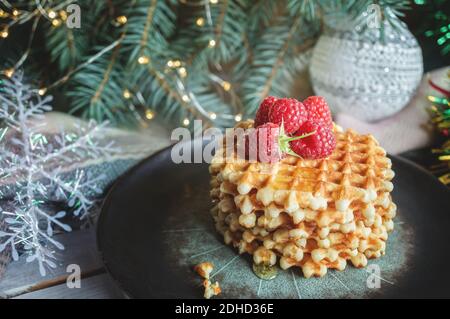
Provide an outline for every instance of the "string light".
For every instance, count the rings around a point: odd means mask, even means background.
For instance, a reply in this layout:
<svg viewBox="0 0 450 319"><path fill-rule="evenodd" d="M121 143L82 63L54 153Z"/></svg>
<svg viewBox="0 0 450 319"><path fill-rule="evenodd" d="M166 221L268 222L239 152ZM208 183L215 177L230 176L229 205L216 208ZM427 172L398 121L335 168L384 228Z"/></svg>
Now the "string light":
<svg viewBox="0 0 450 319"><path fill-rule="evenodd" d="M10 15L9 14L1 9L0 10L0 18L6 18Z"/></svg>
<svg viewBox="0 0 450 319"><path fill-rule="evenodd" d="M67 19L67 14L65 10L60 10L59 13L60 16L63 21L66 21Z"/></svg>
<svg viewBox="0 0 450 319"><path fill-rule="evenodd" d="M15 18L16 17L20 14L20 11L16 9L15 8L12 12L12 14Z"/></svg>
<svg viewBox="0 0 450 319"><path fill-rule="evenodd" d="M189 96L185 94L182 96L182 100L185 102L189 102L190 100Z"/></svg>
<svg viewBox="0 0 450 319"><path fill-rule="evenodd" d="M48 12L48 16L50 19L54 19L56 16L57 15L55 11L50 11Z"/></svg>
<svg viewBox="0 0 450 319"><path fill-rule="evenodd" d="M129 99L131 96L131 94L129 90L127 89L126 88L123 92L123 96L125 99Z"/></svg>
<svg viewBox="0 0 450 319"><path fill-rule="evenodd" d="M52 25L55 27L59 27L61 24L61 20L57 19L53 19L52 21Z"/></svg>
<svg viewBox="0 0 450 319"><path fill-rule="evenodd" d="M140 56L138 59L138 63L142 65L147 64L151 61L150 60L147 56Z"/></svg>
<svg viewBox="0 0 450 319"><path fill-rule="evenodd" d="M181 61L177 60L170 60L167 62L167 66L171 68L177 68L181 66Z"/></svg>
<svg viewBox="0 0 450 319"><path fill-rule="evenodd" d="M218 0L210 0L208 1L212 4L217 4L218 2Z"/></svg>
<svg viewBox="0 0 450 319"><path fill-rule="evenodd" d="M200 27L204 26L205 22L205 19L201 17L196 20L196 25Z"/></svg>
<svg viewBox="0 0 450 319"><path fill-rule="evenodd" d="M123 25L127 23L127 17L123 15L122 16L118 16L116 19L116 22L121 25Z"/></svg>
<svg viewBox="0 0 450 319"><path fill-rule="evenodd" d="M41 88L38 90L38 94L41 96L42 96L46 93L47 89L45 88Z"/></svg>
<svg viewBox="0 0 450 319"><path fill-rule="evenodd" d="M222 86L225 91L229 91L231 89L231 85L230 82L226 81L223 81L222 84Z"/></svg>
<svg viewBox="0 0 450 319"><path fill-rule="evenodd" d="M236 122L240 122L242 119L242 114L237 114L234 118Z"/></svg>
<svg viewBox="0 0 450 319"><path fill-rule="evenodd" d="M216 113L211 112L209 115L209 117L213 120L215 120L217 117Z"/></svg>
<svg viewBox="0 0 450 319"><path fill-rule="evenodd" d="M4 74L9 78L11 78L14 74L15 70L12 68L4 70Z"/></svg>
<svg viewBox="0 0 450 319"><path fill-rule="evenodd" d="M181 66L178 70L180 76L184 78L185 76L186 78L187 74L186 68L182 67Z"/></svg>
<svg viewBox="0 0 450 319"><path fill-rule="evenodd" d="M9 34L8 29L9 28L4 28L0 33L0 37L3 38L7 38Z"/></svg>
<svg viewBox="0 0 450 319"><path fill-rule="evenodd" d="M209 40L208 46L211 48L215 47L216 43L217 42L213 39Z"/></svg>
<svg viewBox="0 0 450 319"><path fill-rule="evenodd" d="M145 116L148 120L152 120L154 117L154 112L150 110L146 110L145 115Z"/></svg>
<svg viewBox="0 0 450 319"><path fill-rule="evenodd" d="M190 123L189 119L187 118L186 117L183 121L183 125L186 126L188 126Z"/></svg>

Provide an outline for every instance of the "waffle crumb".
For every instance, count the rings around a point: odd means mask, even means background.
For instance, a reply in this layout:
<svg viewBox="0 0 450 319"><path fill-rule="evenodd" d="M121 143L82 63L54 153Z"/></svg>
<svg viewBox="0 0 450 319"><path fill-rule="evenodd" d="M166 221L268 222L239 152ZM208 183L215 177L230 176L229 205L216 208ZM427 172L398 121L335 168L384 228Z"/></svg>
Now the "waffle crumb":
<svg viewBox="0 0 450 319"><path fill-rule="evenodd" d="M205 279L209 279L210 278L210 274L212 271L214 267L214 265L210 262L202 262L194 267L194 269L199 275Z"/></svg>
<svg viewBox="0 0 450 319"><path fill-rule="evenodd" d="M203 285L205 289L204 294L204 298L209 299L214 296L216 296L220 294L221 293L221 289L218 282L216 281L215 283L211 283L211 281L207 279L206 278L203 282Z"/></svg>

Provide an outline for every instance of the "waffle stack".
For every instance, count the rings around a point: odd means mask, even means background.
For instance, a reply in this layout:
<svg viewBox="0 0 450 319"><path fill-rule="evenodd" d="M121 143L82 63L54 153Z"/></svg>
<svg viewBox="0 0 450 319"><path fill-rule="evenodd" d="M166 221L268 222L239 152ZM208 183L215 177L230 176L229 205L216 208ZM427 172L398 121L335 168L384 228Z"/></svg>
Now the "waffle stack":
<svg viewBox="0 0 450 319"><path fill-rule="evenodd" d="M324 276L328 268L344 270L349 259L355 267L366 267L368 259L382 256L385 252L389 232L393 230L396 207L391 198L393 172L390 159L386 157L386 152L371 135L361 135L351 130L345 131L335 129L337 145L332 155L324 159L310 160L289 156L274 164L251 162L238 158L234 152L226 158L225 147L218 150L210 166L211 180L211 196L215 204L212 211L217 230L224 236L225 243L238 248L239 252L252 254L255 264L275 265L278 259L281 268L286 269L296 265L301 268L305 277ZM238 127L251 127L252 121L240 123Z"/></svg>

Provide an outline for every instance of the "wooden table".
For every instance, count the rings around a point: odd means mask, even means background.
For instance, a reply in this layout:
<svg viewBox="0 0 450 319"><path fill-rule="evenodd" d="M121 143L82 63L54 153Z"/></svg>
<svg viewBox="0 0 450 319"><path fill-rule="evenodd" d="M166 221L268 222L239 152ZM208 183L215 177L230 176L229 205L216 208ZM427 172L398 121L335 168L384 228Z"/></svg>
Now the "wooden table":
<svg viewBox="0 0 450 319"><path fill-rule="evenodd" d="M97 299L124 298L124 296L104 269L99 255L97 250L95 236L95 229L82 230L56 235L57 239L64 244L65 248L58 256L58 265L56 269L49 270L49 272L44 278L39 274L35 263L27 263L22 259L9 264L4 276L0 281L0 297L4 298L33 299L53 298L74 299ZM66 267L71 264L76 264L80 265L82 278L80 288L69 288L66 283L68 277L71 273L66 272Z"/></svg>

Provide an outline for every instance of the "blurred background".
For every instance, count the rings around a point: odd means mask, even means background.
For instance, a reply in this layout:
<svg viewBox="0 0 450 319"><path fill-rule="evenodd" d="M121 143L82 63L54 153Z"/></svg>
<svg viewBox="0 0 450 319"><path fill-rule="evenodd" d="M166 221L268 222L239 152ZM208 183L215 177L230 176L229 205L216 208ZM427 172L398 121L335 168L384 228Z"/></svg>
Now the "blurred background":
<svg viewBox="0 0 450 319"><path fill-rule="evenodd" d="M20 69L24 70L26 78L45 94L54 94L57 98L54 109L99 121L107 120L116 125L137 126L157 118L172 126L191 125L193 119L202 119L205 125L232 126L235 120L252 116L262 99L268 95L304 97L312 93L311 88L328 99L334 111L355 114L352 104L356 104L356 114L360 119L370 121L382 119L403 108L412 96L422 69L427 72L448 64L450 53L449 0L379 1L261 0L257 1L237 0L117 0L99 1L77 0L9 1L1 0L0 5L0 70L7 77ZM363 106L369 100L374 106Z"/></svg>

